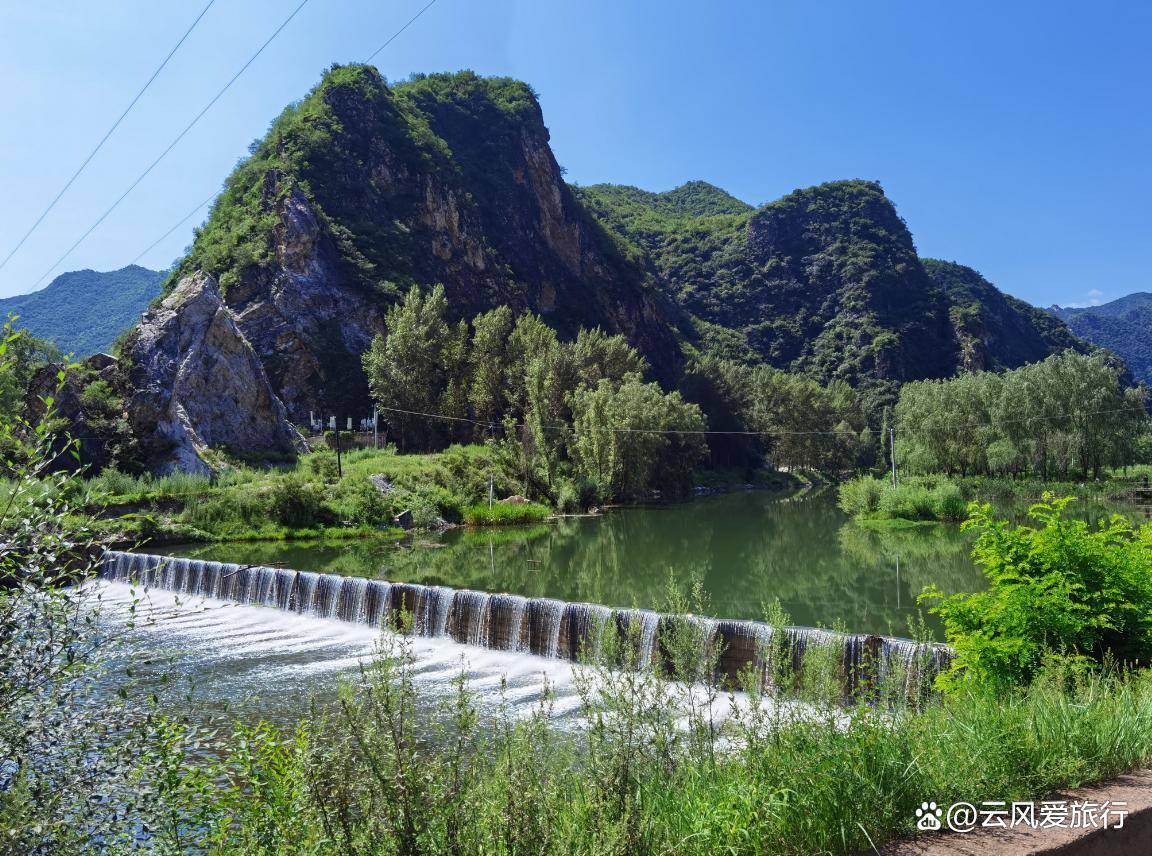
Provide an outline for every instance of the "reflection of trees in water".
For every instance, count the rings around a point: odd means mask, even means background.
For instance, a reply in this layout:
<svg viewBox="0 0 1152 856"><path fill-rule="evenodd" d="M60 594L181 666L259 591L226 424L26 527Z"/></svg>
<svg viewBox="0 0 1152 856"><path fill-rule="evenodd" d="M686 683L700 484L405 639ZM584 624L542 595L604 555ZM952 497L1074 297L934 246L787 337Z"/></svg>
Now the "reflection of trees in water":
<svg viewBox="0 0 1152 856"><path fill-rule="evenodd" d="M960 531L959 527L946 524L903 528L862 525L850 521L839 529L839 543L844 555L861 566L884 572L892 568L899 557L902 579L913 598L929 584L934 584L947 593L977 590L984 587L983 577L970 558L972 537Z"/></svg>
<svg viewBox="0 0 1152 856"><path fill-rule="evenodd" d="M526 529L452 531L440 536L318 544L244 544L173 550L222 560L391 579L623 606L662 607L670 572L683 584L699 579L710 597L709 612L731 618L761 618L763 603L778 597L797 624L839 624L852 631L904 633L917 593L930 581L949 591L974 588L980 578L967 557L968 547L954 527L936 527L932 530L879 531L848 524L830 497L812 497L799 502L779 502L769 493L747 493L715 497L681 505L612 511L598 518L572 518ZM896 574L895 556L900 555L900 576Z"/></svg>

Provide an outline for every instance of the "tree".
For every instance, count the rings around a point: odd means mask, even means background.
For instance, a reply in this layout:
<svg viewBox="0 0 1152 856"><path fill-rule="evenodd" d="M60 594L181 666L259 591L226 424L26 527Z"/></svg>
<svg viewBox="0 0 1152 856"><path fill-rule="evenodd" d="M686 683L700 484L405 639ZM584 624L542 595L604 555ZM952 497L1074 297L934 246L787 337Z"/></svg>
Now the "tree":
<svg viewBox="0 0 1152 856"><path fill-rule="evenodd" d="M684 402L679 393L664 393L655 383L644 383L639 374L628 374L617 387L605 378L593 388L582 386L571 397L574 419L569 451L579 474L595 480L604 496L622 499L643 499L654 490L666 498L683 497L691 493L694 470L707 455L702 433L706 424L698 406Z"/></svg>
<svg viewBox="0 0 1152 856"><path fill-rule="evenodd" d="M470 376L468 401L476 420L492 423L498 422L506 411L509 404L506 387L506 378L509 362L509 339L513 326L512 310L507 306L501 306L475 316L468 360Z"/></svg>
<svg viewBox="0 0 1152 856"><path fill-rule="evenodd" d="M1050 657L1059 657L1081 666L1096 666L1109 659L1128 666L1146 666L1152 659L1152 615L1146 606L1152 599L1152 527L1137 530L1119 514L1095 528L1083 521L1066 519L1065 510L1072 498L1057 499L1048 493L1028 514L1037 525L1016 525L992 517L990 505L972 506L964 527L978 533L972 555L990 583L985 591L946 597L932 587L922 597L938 601L932 611L940 615L956 655L952 671L943 677L944 685L955 688L972 679L1004 691L1031 680Z"/></svg>
<svg viewBox="0 0 1152 856"><path fill-rule="evenodd" d="M425 414L462 416L458 409L464 398L458 390L446 396L450 381L463 367L462 342L466 342L466 330L451 327L447 320L448 306L443 287L437 285L426 295L414 286L403 301L390 309L386 317L386 334L377 336L363 359L371 393L383 409L383 417L396 434L404 448L429 449L446 443L454 434L453 423L432 418ZM454 412L441 414L441 406L455 408Z"/></svg>

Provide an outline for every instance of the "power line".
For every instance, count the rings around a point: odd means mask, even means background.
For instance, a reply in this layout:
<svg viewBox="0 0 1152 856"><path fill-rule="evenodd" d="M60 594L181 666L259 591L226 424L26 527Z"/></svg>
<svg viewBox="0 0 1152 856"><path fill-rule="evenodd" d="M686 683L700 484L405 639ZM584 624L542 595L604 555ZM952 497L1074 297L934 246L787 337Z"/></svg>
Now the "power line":
<svg viewBox="0 0 1152 856"><path fill-rule="evenodd" d="M422 8L398 30L379 47L365 60L365 64L371 63L373 59L387 47L438 1L436 0L431 0Z"/></svg>
<svg viewBox="0 0 1152 856"><path fill-rule="evenodd" d="M188 220L199 211L214 200L218 196L218 192L214 192L213 194L203 201L190 211L179 221L160 237L134 258L129 264L136 264L142 258L184 224Z"/></svg>
<svg viewBox="0 0 1152 856"><path fill-rule="evenodd" d="M143 86L57 194L15 246L0 263L1 271L9 261L35 231L93 159L131 111L212 6L216 0L210 0L147 80Z"/></svg>
<svg viewBox="0 0 1152 856"><path fill-rule="evenodd" d="M214 199L219 194L215 193L206 200L198 205L173 226L162 236L137 256L130 264L135 264L179 228L198 211ZM438 1L431 0L369 56L364 64L368 64L406 30L432 6Z"/></svg>
<svg viewBox="0 0 1152 856"><path fill-rule="evenodd" d="M258 49L171 142L160 154L132 183L117 199L45 273L36 282L33 287L37 286L52 273L123 201L152 171L191 130L264 51L307 4L310 0L302 0Z"/></svg>
<svg viewBox="0 0 1152 856"><path fill-rule="evenodd" d="M722 436L767 436L780 437L803 436L859 436L861 432L853 429L806 431L778 431L682 429L649 429L604 426L592 428L596 431L622 433ZM1134 411L1133 407L1125 407L1093 411L1081 411L1043 416L1025 417L1018 419L944 426L951 430L958 430L995 427L999 425L1045 421ZM448 421L467 423L492 429L504 427L505 423L488 421L377 405L379 410ZM569 425L541 425L544 430L574 432L575 428ZM938 429L926 428L899 428L904 433L924 433ZM528 423L514 422L507 425L512 428L522 428Z"/></svg>

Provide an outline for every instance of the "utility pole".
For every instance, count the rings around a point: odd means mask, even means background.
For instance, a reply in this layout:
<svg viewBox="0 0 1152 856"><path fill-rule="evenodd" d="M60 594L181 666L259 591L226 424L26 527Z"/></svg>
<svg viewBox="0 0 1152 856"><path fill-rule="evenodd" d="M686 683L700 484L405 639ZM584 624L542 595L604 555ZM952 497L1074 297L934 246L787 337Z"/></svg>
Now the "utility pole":
<svg viewBox="0 0 1152 856"><path fill-rule="evenodd" d="M494 480L492 475L490 474L489 478L488 495L488 505L490 511L493 508L494 502Z"/></svg>
<svg viewBox="0 0 1152 856"><path fill-rule="evenodd" d="M341 445L341 434L338 423L334 416L332 421L335 427L335 440L338 474L338 478L342 480L342 468Z"/></svg>
<svg viewBox="0 0 1152 856"><path fill-rule="evenodd" d="M894 444L895 442L895 428L890 426L889 431L890 454L891 466L891 476L893 489L897 487L897 474L895 452Z"/></svg>

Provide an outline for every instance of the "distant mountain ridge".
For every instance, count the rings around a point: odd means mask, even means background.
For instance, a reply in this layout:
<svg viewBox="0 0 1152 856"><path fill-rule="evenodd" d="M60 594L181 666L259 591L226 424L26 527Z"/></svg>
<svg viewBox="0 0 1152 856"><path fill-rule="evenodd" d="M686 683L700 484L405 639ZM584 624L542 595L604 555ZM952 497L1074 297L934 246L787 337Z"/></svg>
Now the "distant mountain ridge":
<svg viewBox="0 0 1152 856"><path fill-rule="evenodd" d="M1125 361L1136 379L1152 384L1152 293L1137 292L1098 306L1082 307L1061 307L1055 304L1047 310L1062 321L1078 336L1094 344L1112 351Z"/></svg>
<svg viewBox="0 0 1152 856"><path fill-rule="evenodd" d="M0 316L19 315L16 326L55 343L64 353L72 352L78 357L109 350L117 337L137 323L150 302L160 295L164 274L134 264L115 271L99 272L88 269L60 274L44 289L32 293L0 299Z"/></svg>

